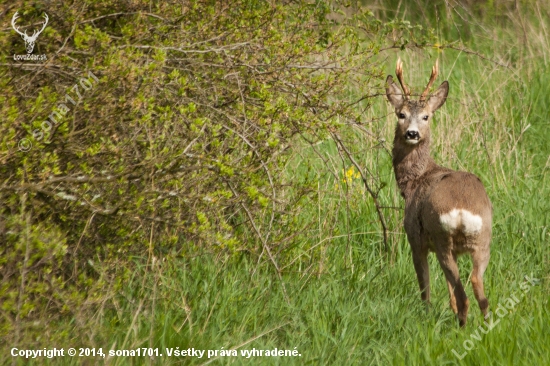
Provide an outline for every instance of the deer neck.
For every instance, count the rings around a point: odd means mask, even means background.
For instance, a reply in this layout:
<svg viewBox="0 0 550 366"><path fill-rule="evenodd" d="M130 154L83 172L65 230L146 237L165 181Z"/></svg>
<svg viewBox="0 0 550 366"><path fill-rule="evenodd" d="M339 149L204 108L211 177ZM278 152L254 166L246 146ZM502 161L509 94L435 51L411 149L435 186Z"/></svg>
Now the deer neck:
<svg viewBox="0 0 550 366"><path fill-rule="evenodd" d="M430 155L430 138L428 136L416 145L410 145L403 142L396 136L394 140L394 146L392 151L393 159L393 165L397 183L402 195L406 201L413 195L416 189L419 178L427 172L437 166Z"/></svg>

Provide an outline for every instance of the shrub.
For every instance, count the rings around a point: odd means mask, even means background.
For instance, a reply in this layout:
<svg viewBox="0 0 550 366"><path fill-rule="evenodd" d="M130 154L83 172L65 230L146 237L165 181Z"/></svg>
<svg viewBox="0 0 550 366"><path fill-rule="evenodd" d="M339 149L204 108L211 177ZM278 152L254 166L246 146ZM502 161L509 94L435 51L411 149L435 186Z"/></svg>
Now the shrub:
<svg viewBox="0 0 550 366"><path fill-rule="evenodd" d="M298 236L302 225L294 215L309 193L311 182L290 180L284 173L293 145L326 139L344 123L358 121L382 77L374 56L390 33L395 36L393 47L402 47L423 31L404 22L380 23L369 13L356 12L355 17L340 15L332 1L276 3L248 0L225 2L210 1L170 2L77 2L72 5L59 0L31 5L21 0L11 8L20 10L19 24L39 19L46 11L50 22L38 39L34 52L49 57L44 63L15 61L3 70L0 82L0 141L2 152L0 199L2 258L0 266L3 335L39 313L73 313L84 300L93 305L111 292L124 284L123 268L131 264L131 256L176 256L197 248L213 251L244 251L257 255L265 252L276 267L273 251ZM24 52L24 43L14 31L0 34L1 53L7 58Z"/></svg>

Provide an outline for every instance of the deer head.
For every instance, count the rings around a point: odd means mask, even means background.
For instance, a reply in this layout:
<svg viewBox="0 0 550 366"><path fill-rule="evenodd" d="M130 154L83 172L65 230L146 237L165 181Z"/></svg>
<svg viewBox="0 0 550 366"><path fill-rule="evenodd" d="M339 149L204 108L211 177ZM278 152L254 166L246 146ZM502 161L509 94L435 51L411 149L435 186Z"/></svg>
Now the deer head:
<svg viewBox="0 0 550 366"><path fill-rule="evenodd" d="M17 33L21 35L24 40L26 49L28 54L32 53L35 45L36 40L38 36L45 28L49 20L48 15L44 13L45 22L43 23L42 28L38 31L34 30L32 35L30 36L27 35L26 30L24 33L20 31L16 25L16 21L19 17L17 11L13 16L11 22L12 26Z"/></svg>
<svg viewBox="0 0 550 366"><path fill-rule="evenodd" d="M398 125L396 131L396 141L411 145L415 145L420 143L429 137L429 121L435 111L445 103L449 89L448 81L444 81L434 93L428 98L429 91L438 74L438 61L433 67L430 79L425 89L418 100L410 100L411 93L404 81L403 71L401 59L398 59L396 67L396 75L401 85L401 89L395 84L391 75L387 77L386 84L386 94L388 99L394 108L398 119Z"/></svg>

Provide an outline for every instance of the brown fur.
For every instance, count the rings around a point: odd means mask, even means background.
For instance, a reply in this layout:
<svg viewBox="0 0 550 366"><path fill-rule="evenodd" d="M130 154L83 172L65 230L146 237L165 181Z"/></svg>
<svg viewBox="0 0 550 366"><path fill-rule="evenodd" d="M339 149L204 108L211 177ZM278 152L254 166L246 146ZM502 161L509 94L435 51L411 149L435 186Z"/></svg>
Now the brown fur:
<svg viewBox="0 0 550 366"><path fill-rule="evenodd" d="M471 277L474 293L483 314L487 314L488 302L484 294L483 283L483 274L488 264L492 222L492 205L479 178L470 173L451 170L437 165L430 156L430 120L434 112L445 102L448 92L448 82L443 82L436 92L426 101L415 101L408 98L393 81L392 77L388 76L386 93L395 110L398 120L395 133L393 152L393 163L397 184L405 201L405 211L404 226L412 251L413 261L421 291L421 298L428 303L430 298L429 281L429 271L427 257L429 251L435 252L446 277L449 291L451 308L457 315L461 326L465 325L469 306L469 302L460 279L456 258L459 254L470 253L473 259L473 271ZM442 216L456 210L467 210L466 215L476 215L474 220L467 221L462 215L454 231L442 224ZM477 222L482 222L479 230L472 230Z"/></svg>

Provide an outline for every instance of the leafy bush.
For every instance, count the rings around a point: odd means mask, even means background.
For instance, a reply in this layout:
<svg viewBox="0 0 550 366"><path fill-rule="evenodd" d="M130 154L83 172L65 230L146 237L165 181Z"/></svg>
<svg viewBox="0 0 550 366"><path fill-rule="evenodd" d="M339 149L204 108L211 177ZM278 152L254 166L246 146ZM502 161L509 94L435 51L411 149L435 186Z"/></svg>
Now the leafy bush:
<svg viewBox="0 0 550 366"><path fill-rule="evenodd" d="M274 252L296 238L303 224L295 216L309 191L310 181L290 181L284 173L293 145L321 141L349 121L358 122L381 80L381 71L372 56L378 52L388 35L393 35L393 47L402 47L414 38L417 45L425 41L422 30L404 22L380 23L369 12L346 16L328 1L283 3L246 0L227 2L207 1L173 2L77 2L73 4L58 0L45 4L18 1L11 7L20 11L19 25L30 24L47 12L50 21L35 45L35 53L48 55L45 63L16 61L3 69L0 84L0 140L3 161L0 169L1 257L3 334L39 313L76 311L78 304L100 302L124 283L124 270L133 256L166 257L185 254L191 249L244 251L257 255L265 253L276 267ZM24 43L14 31L0 34L1 53L7 58L24 52Z"/></svg>

